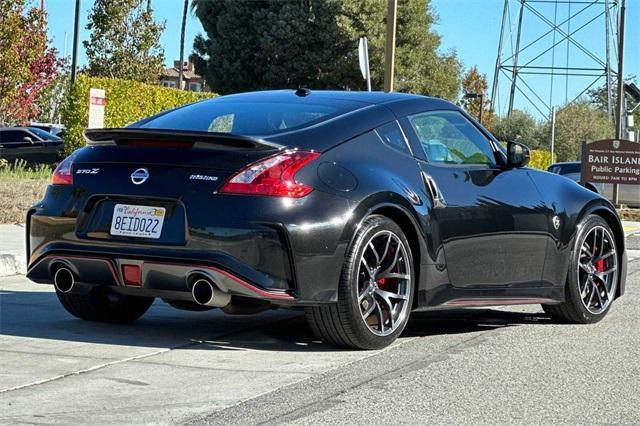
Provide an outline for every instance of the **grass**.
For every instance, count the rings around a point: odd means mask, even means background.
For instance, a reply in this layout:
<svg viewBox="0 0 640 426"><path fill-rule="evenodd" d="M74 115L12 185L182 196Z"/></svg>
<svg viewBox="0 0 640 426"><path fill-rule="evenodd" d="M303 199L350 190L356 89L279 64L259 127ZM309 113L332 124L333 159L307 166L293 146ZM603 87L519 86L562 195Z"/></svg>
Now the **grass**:
<svg viewBox="0 0 640 426"><path fill-rule="evenodd" d="M52 173L52 168L47 165L27 165L25 161L18 160L11 165L5 159L0 159L0 224L15 223L24 223L26 212L34 203L41 199L48 184Z"/></svg>

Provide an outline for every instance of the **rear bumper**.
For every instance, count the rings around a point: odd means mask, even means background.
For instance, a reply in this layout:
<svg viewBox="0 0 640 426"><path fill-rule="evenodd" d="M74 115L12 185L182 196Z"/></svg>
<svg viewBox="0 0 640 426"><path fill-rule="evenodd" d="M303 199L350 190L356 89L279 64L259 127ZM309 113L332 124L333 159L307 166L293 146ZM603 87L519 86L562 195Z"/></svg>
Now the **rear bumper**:
<svg viewBox="0 0 640 426"><path fill-rule="evenodd" d="M109 233L111 210L94 208L97 202L111 202L117 197L97 195L88 196L78 189L50 186L43 201L30 210L27 216L27 251L28 277L37 282L52 284L50 273L52 261L66 259L71 266L84 267L79 273L87 284L111 285L122 291L154 292L153 296L164 297L161 292L175 292L170 297L188 294L184 284L185 268L202 268L209 271L223 271L252 288L249 293L237 286L229 284L231 291L245 296L303 305L312 305L335 301L339 278L350 233L344 231L349 219L350 206L347 200L317 191L304 198L290 203L270 198L192 194L174 202L175 208L167 209L168 233L156 241L112 237ZM128 288L112 276L122 275L121 265L124 261L144 264L149 271L148 279L141 288ZM128 197L127 203L166 203L166 199ZM82 258L99 259L89 266ZM107 267L108 263L115 270L115 274ZM194 207L185 210L186 204Z"/></svg>
<svg viewBox="0 0 640 426"><path fill-rule="evenodd" d="M56 251L46 255L29 267L27 277L36 283L53 284L53 272L60 266L65 266L73 272L77 283L86 286L104 285L113 287L118 292L150 297L160 297L170 300L192 301L189 277L195 274L207 276L222 292L232 295L264 300L277 305L293 305L296 299L292 291L267 289L259 284L251 282L221 267L200 261L159 259L143 259L109 255L105 253L100 255L88 255L70 251ZM132 284L126 282L123 271L123 267L132 265L140 269L140 283Z"/></svg>

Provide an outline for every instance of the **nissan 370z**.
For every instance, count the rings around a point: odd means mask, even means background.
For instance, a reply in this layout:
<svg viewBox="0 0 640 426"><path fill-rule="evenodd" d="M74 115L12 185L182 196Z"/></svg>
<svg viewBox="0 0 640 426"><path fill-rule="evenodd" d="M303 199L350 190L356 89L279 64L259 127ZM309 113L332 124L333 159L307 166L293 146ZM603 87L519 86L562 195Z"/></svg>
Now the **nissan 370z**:
<svg viewBox="0 0 640 426"><path fill-rule="evenodd" d="M74 316L91 321L128 322L141 317L157 297L175 308L200 311L218 308L229 314L246 314L274 308L303 308L311 328L320 340L337 346L368 349L386 347L402 333L412 311L511 304L539 304L552 319L577 323L594 323L605 317L615 299L624 293L626 266L623 231L616 210L606 199L566 178L528 167L529 149L512 141L505 146L458 107L439 99L396 93L323 92L300 89L223 96L170 110L120 129L92 129L85 131L87 144L59 164L43 199L27 213L28 277L37 283L52 284L61 303Z"/></svg>

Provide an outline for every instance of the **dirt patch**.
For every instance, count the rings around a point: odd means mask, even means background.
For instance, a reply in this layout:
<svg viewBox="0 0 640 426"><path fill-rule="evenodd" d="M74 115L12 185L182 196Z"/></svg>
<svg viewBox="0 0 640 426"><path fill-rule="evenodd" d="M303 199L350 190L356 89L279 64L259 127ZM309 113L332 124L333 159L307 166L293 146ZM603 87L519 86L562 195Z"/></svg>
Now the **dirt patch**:
<svg viewBox="0 0 640 426"><path fill-rule="evenodd" d="M617 210L621 218L625 220L638 221L640 221L640 209L622 208Z"/></svg>
<svg viewBox="0 0 640 426"><path fill-rule="evenodd" d="M46 188L50 181L50 178L30 179L25 179L5 177L0 179L0 224L15 224L24 223L27 210L36 202L42 199Z"/></svg>

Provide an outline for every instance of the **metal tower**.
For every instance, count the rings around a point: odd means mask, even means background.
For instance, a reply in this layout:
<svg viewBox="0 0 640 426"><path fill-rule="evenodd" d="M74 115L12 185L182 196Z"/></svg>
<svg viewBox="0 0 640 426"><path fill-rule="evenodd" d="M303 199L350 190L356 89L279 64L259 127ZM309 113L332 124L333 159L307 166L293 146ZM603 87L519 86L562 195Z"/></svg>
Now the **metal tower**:
<svg viewBox="0 0 640 426"><path fill-rule="evenodd" d="M612 97L615 93L617 50L618 14L618 0L505 0L491 96L491 108L500 113L510 115L513 110L516 96L524 98L527 104L544 117L550 117L553 106L569 103L581 97L591 88L606 86L608 111L612 119L615 108Z"/></svg>

